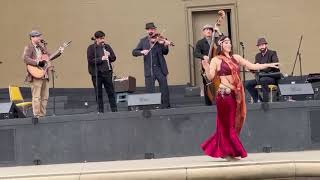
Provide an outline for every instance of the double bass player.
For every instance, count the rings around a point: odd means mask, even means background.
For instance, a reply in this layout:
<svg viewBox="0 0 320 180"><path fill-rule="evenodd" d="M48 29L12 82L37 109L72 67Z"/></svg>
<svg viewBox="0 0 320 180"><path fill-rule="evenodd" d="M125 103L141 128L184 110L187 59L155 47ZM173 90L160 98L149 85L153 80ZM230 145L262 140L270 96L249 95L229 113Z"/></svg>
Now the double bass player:
<svg viewBox="0 0 320 180"><path fill-rule="evenodd" d="M218 18L217 23L213 26L209 24L203 26L202 30L203 38L197 41L194 53L194 56L202 61L206 61L210 62L210 61L214 56L214 51L215 53L214 47L217 43L219 37L223 35L220 31L219 27L223 18L224 18L224 11L219 11L218 13L220 17ZM202 73L203 87L204 94L205 100L205 105L210 106L213 104L213 101L209 94L211 93L209 87L208 88L208 83L212 83L207 81L209 80L205 77L205 73ZM202 62L201 64L202 72L204 72L204 70L202 66Z"/></svg>

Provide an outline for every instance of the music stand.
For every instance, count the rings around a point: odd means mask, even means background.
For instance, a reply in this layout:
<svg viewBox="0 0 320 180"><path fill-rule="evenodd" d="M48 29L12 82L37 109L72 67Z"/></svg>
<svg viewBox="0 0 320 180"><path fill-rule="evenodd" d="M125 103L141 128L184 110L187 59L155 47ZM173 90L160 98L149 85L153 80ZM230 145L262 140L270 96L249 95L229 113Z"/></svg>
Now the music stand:
<svg viewBox="0 0 320 180"><path fill-rule="evenodd" d="M295 59L293 68L291 74L291 76L293 76L297 60L298 59L299 59L300 71L300 76L302 80L302 67L301 58L301 54L300 50L301 44L303 37L303 35L301 35L301 36L298 48Z"/></svg>

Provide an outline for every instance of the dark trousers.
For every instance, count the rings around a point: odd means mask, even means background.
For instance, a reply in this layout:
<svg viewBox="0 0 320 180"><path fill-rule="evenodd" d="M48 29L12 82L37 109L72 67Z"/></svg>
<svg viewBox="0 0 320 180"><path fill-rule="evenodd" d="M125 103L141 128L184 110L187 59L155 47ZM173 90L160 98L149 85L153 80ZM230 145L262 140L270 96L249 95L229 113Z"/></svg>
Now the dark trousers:
<svg viewBox="0 0 320 180"><path fill-rule="evenodd" d="M254 87L258 84L262 86L262 91L263 97L259 99L263 101L261 102L268 102L269 100L269 92L268 85L272 84L276 84L276 80L274 78L266 77L262 77L261 79L260 77L259 83L256 79L252 80L245 81L245 86L248 91L252 97L253 98L253 102L258 102L259 96L257 89Z"/></svg>
<svg viewBox="0 0 320 180"><path fill-rule="evenodd" d="M155 91L155 80L157 80L159 84L161 94L161 98L162 108L169 108L170 106L169 88L168 87L167 78L162 72L160 68L161 67L154 67L153 70L153 75L151 76L145 77L145 81L146 91L148 93L154 93Z"/></svg>
<svg viewBox="0 0 320 180"><path fill-rule="evenodd" d="M202 76L204 88L204 93L205 105L210 106L213 104L208 95L208 86L206 84L208 83L206 81Z"/></svg>
<svg viewBox="0 0 320 180"><path fill-rule="evenodd" d="M102 85L103 85L105 89L108 96L109 101L111 109L112 113L113 112L117 111L117 107L116 102L114 88L112 80L112 73L111 71L101 76L99 74L97 80L98 86L96 86L96 77L92 75L92 79L93 85L95 89L96 99L98 106L98 112L104 112L104 105L103 98Z"/></svg>

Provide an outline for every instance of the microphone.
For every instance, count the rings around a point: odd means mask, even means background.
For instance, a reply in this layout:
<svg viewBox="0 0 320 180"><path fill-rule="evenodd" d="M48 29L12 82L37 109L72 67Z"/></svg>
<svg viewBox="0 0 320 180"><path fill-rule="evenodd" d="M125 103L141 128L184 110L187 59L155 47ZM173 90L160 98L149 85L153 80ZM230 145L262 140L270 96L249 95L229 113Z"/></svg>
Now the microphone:
<svg viewBox="0 0 320 180"><path fill-rule="evenodd" d="M244 49L245 47L243 42L240 42L240 44Z"/></svg>
<svg viewBox="0 0 320 180"><path fill-rule="evenodd" d="M97 39L95 37L91 37L91 40L94 41Z"/></svg>
<svg viewBox="0 0 320 180"><path fill-rule="evenodd" d="M0 65L1 64L4 62L0 61Z"/></svg>
<svg viewBox="0 0 320 180"><path fill-rule="evenodd" d="M40 42L46 45L48 44L45 40L41 39Z"/></svg>

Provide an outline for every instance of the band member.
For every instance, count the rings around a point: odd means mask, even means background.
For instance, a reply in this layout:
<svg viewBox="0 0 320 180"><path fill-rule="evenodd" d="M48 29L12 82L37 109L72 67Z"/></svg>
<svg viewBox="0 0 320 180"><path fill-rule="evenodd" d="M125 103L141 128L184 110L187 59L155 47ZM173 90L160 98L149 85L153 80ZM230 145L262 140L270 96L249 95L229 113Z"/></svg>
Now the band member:
<svg viewBox="0 0 320 180"><path fill-rule="evenodd" d="M268 85L277 83L277 79L272 77L260 77L262 78L257 78L253 80L249 80L245 82L245 86L248 91L252 97L254 103L258 102L259 98L258 92L255 86L258 84L262 85L262 92L263 96L262 101L264 102L268 102L269 98L268 87ZM275 63L279 62L276 51L271 51L273 50L268 49L267 44L268 44L265 38L259 38L257 41L257 46L260 52L256 54L255 59L255 64ZM256 77L261 72L266 73L279 72L279 69L275 68L269 68L262 70L259 72L257 72Z"/></svg>
<svg viewBox="0 0 320 180"><path fill-rule="evenodd" d="M147 36L141 39L137 46L132 52L133 56L137 57L138 56L143 56L144 62L144 71L146 91L148 93L155 93L155 81L156 79L159 83L160 88L162 105L160 106L163 108L170 108L169 95L169 90L167 80L168 70L166 62L164 55L166 55L170 52L168 47L171 43L168 41L158 41L157 38L152 38L157 34L157 29L153 22L147 23L145 28L147 32Z"/></svg>
<svg viewBox="0 0 320 180"><path fill-rule="evenodd" d="M49 78L48 71L46 71L44 77L40 78L33 77L29 71L28 72L25 81L31 83L32 101L33 114L35 118L44 117L46 114L46 108L49 96ZM29 33L29 35L31 42L24 48L23 57L25 64L29 65L42 68L46 66L49 59L50 55L47 51L45 44L41 37L42 34L38 31L34 30ZM60 47L58 52L50 58L52 60L60 56L64 49L63 47Z"/></svg>
<svg viewBox="0 0 320 180"><path fill-rule="evenodd" d="M202 62L204 60L209 62L210 58L209 55L210 47L211 43L216 43L219 36L223 35L222 34L217 26L215 27L209 24L208 24L204 26L202 30L203 38L197 41L194 53L194 57L201 59ZM203 81L204 93L205 100L205 104L209 106L213 104L212 103L208 96L207 90L208 91L206 79L203 77L202 76ZM215 37L212 38L213 34L213 32L217 32L215 33ZM211 42L214 41L216 42Z"/></svg>
<svg viewBox="0 0 320 180"><path fill-rule="evenodd" d="M230 39L226 36L222 36L218 42L219 45L217 49L217 56L213 58L210 64L206 61L202 61L203 66L208 77L211 81L217 75L221 82L219 88L216 98L217 115L216 118L216 132L200 146L207 155L217 158L224 158L228 160L237 160L237 156L243 158L248 155L239 139L239 135L246 116L246 108L244 99L244 90L242 82L240 78L240 65L244 66L248 69L255 70L260 70L268 68L278 68L279 63L259 64L253 64L239 55L232 53L231 49L232 47Z"/></svg>
<svg viewBox="0 0 320 180"><path fill-rule="evenodd" d="M101 31L97 31L94 35L94 43L88 46L87 51L88 70L92 80L93 85L95 89L96 99L98 106L98 113L104 113L104 105L103 98L102 85L103 85L108 95L109 102L112 112L116 112L117 108L113 83L112 79L113 75L112 62L115 62L116 58L113 50L110 45L105 43L105 33Z"/></svg>

